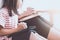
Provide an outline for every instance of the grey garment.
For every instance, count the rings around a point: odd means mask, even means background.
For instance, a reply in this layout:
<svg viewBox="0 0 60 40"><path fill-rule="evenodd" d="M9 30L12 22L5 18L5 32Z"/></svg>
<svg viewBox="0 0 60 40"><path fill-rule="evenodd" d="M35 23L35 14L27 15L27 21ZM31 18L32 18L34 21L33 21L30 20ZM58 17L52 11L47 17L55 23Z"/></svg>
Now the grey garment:
<svg viewBox="0 0 60 40"><path fill-rule="evenodd" d="M12 40L29 40L31 31L28 30L30 29L26 29L19 32L15 33L14 33L8 36L9 37L13 36L12 37Z"/></svg>
<svg viewBox="0 0 60 40"><path fill-rule="evenodd" d="M50 30L50 27L53 25L51 24L43 18L41 16L37 16L35 17L30 19L23 22L26 22L28 26L28 28L32 27L32 29L35 28L34 30L40 35L46 38L47 38Z"/></svg>

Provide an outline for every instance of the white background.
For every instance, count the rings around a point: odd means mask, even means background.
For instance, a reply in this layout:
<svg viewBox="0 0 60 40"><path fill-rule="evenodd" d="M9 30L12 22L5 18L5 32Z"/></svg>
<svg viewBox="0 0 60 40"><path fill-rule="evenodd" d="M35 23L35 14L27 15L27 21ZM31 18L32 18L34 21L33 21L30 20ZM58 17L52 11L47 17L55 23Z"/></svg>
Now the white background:
<svg viewBox="0 0 60 40"><path fill-rule="evenodd" d="M60 0L24 0L23 5L24 5L23 8L24 9L27 7L31 7L37 9L41 9L46 10L53 9L60 10ZM1 0L0 1L0 8L2 3Z"/></svg>

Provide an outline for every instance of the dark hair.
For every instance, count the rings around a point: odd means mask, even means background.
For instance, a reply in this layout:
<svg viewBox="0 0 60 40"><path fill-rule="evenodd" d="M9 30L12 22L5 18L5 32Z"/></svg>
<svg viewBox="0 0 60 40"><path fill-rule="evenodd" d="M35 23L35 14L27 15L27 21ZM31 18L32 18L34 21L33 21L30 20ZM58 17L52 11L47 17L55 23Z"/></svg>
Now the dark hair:
<svg viewBox="0 0 60 40"><path fill-rule="evenodd" d="M17 0L3 0L3 4L2 8L7 7L9 15L10 16L12 16L12 11L11 11L12 9L15 14L18 14L17 9Z"/></svg>

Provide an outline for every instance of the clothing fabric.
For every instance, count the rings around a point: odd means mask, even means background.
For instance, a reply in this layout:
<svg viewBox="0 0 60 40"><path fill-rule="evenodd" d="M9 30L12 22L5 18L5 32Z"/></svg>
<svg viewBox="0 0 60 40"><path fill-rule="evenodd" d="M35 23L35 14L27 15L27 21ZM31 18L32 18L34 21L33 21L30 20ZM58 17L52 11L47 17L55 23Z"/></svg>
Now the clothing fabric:
<svg viewBox="0 0 60 40"><path fill-rule="evenodd" d="M9 16L8 11L6 8L2 8L1 10L0 8L0 25L2 25L4 29L5 28L17 28L18 20L18 16L14 14L14 12L12 10L13 16L11 17ZM0 40L12 40L12 37L9 37L9 38L6 36L0 36Z"/></svg>
<svg viewBox="0 0 60 40"><path fill-rule="evenodd" d="M12 36L12 40L29 40L30 38L31 31L29 29L25 29L25 30L20 31L16 33L9 35Z"/></svg>

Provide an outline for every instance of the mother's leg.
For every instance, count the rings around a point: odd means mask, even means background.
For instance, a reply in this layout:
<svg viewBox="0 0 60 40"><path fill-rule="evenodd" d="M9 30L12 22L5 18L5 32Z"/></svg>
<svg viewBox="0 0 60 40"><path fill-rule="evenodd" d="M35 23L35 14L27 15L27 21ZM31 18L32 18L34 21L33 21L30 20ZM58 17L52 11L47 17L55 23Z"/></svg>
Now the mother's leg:
<svg viewBox="0 0 60 40"><path fill-rule="evenodd" d="M35 33L31 32L30 39L31 40L48 40L37 33Z"/></svg>
<svg viewBox="0 0 60 40"><path fill-rule="evenodd" d="M60 40L60 32L58 31L53 27L50 29L50 31L48 36L48 40Z"/></svg>

